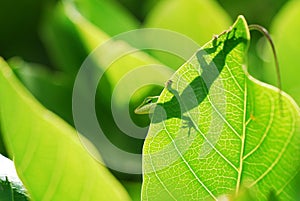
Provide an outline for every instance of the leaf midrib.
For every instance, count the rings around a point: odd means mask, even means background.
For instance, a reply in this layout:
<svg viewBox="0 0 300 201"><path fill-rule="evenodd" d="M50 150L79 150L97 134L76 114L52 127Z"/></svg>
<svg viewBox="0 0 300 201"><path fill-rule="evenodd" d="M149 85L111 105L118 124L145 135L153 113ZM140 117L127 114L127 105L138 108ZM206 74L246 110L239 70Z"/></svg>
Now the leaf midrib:
<svg viewBox="0 0 300 201"><path fill-rule="evenodd" d="M245 144L246 130L246 126L247 108L247 80L245 75L244 77L244 94L243 117L243 132L241 137L241 141L240 158L240 162L238 170L238 175L236 189L236 195L237 195L240 188L242 172L243 170L243 159L245 148Z"/></svg>

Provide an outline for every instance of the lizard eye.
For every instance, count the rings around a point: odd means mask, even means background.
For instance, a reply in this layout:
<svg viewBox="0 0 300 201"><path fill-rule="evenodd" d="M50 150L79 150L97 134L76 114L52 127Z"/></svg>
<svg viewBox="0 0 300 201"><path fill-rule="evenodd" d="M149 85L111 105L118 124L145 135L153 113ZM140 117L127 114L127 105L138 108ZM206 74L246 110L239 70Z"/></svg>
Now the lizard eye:
<svg viewBox="0 0 300 201"><path fill-rule="evenodd" d="M146 104L152 103L152 99L148 99L147 101L146 99Z"/></svg>

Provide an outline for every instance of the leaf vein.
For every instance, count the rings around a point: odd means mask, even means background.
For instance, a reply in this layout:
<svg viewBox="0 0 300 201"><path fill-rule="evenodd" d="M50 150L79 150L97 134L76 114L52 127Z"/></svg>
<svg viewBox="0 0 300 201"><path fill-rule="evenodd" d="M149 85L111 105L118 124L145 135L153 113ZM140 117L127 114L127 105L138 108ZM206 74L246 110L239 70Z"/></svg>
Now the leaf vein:
<svg viewBox="0 0 300 201"><path fill-rule="evenodd" d="M148 151L149 155L148 153L150 159L151 165L152 168L155 176L158 180L159 182L162 186L167 192L171 197L172 199L177 201L177 200L168 189L167 187L162 181L157 173L157 171L156 171L152 161L153 161L152 158L151 154L150 149L151 146L148 147ZM150 141L150 145L152 143L154 138L153 138L151 142ZM166 129L164 122L163 124ZM148 201L148 196L147 199Z"/></svg>
<svg viewBox="0 0 300 201"><path fill-rule="evenodd" d="M275 108L274 104L270 104L271 106L270 118L269 119L268 125L260 141L256 146L257 147L253 148L246 156L245 155L243 159L245 160L246 159L254 153L261 145L267 136L271 128L271 126L273 122L274 118Z"/></svg>
<svg viewBox="0 0 300 201"><path fill-rule="evenodd" d="M188 168L196 179L201 185L209 194L213 199L217 201L217 199L213 194L205 185L198 176L193 169L188 163L178 148L174 140L170 134L167 129L166 130L166 132L168 136L172 142L173 145L176 151L179 155L181 159L182 159L184 163ZM163 121L163 124L166 129L165 123Z"/></svg>
<svg viewBox="0 0 300 201"><path fill-rule="evenodd" d="M244 106L243 119L243 132L241 140L240 160L240 162L238 174L236 189L236 193L237 195L240 187L242 174L243 168L243 159L245 143L246 133L246 125L247 107L247 81L245 77L244 79L244 103L243 108Z"/></svg>
<svg viewBox="0 0 300 201"><path fill-rule="evenodd" d="M256 184L262 179L275 167L282 157L282 156L287 149L288 146L291 141L293 135L295 130L295 120L296 119L292 118L293 119L292 128L290 132L290 134L287 140L282 149L278 155L277 157L269 168L256 180L250 185L250 187L254 186Z"/></svg>

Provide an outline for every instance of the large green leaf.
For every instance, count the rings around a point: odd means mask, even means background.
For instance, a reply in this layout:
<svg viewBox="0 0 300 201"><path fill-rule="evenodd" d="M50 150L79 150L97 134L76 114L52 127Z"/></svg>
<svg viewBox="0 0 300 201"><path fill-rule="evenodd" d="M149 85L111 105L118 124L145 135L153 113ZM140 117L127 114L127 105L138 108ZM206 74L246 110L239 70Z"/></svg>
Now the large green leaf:
<svg viewBox="0 0 300 201"><path fill-rule="evenodd" d="M80 38L77 33L74 26L64 14L64 9L60 1L56 6L47 13L45 15L41 29L41 37L45 45L52 62L56 68L67 73L71 76L75 76L80 66L84 60L88 53L84 47L84 45L80 42Z"/></svg>
<svg viewBox="0 0 300 201"><path fill-rule="evenodd" d="M250 36L245 19L241 15L229 30L205 45L184 65L174 74L159 98L159 102L155 108L149 132L144 145L143 165L144 171L143 200L215 200L237 194L242 187L254 191L257 200L266 200L272 190L282 200L290 200L294 190L291 181L299 170L300 136L300 116L299 109L295 102L284 92L279 99L279 90L273 87L260 82L249 75L244 67Z"/></svg>
<svg viewBox="0 0 300 201"><path fill-rule="evenodd" d="M72 88L73 88L71 79L67 75L60 72L54 72L49 70L44 66L38 64L25 62L25 61L19 58L13 58L9 60L8 59L8 63L18 78L24 85L34 96L40 103L48 109L54 112L69 123L69 124L73 124L71 107L72 101Z"/></svg>
<svg viewBox="0 0 300 201"><path fill-rule="evenodd" d="M75 130L55 115L46 109L36 101L14 76L12 71L5 62L1 58L0 63L0 91L1 97L0 108L1 114L0 118L1 126L6 144L10 155L14 160L18 174L26 187L32 200L49 200L53 201L58 200L129 200L127 193L104 166L100 165L87 151L83 146Z"/></svg>
<svg viewBox="0 0 300 201"><path fill-rule="evenodd" d="M129 169L121 171L141 173L141 152L143 141L141 138L146 135L147 130L137 127L132 121L128 112L129 106L131 111L147 96L153 91L153 85L145 87L137 93L133 93L147 83L154 83L161 86L173 73L170 69L162 68L159 62L142 51L132 48L126 41L122 40L122 35L111 38L100 29L94 25L81 15L73 4L65 4L66 11L65 14L74 25L80 36L88 51L92 52L82 66L80 72L77 76L77 82L81 78L89 75L83 72L89 72L94 66L93 75L94 79L101 79L96 96L98 120L105 134L111 140L112 144L122 148L122 150L136 154L134 159L128 159L117 154L113 151L108 151L102 154L104 161L108 164L114 164L114 161L122 161L130 163ZM77 91L84 84L87 88L81 91L92 91L92 87L96 87L97 83L91 87L90 85L82 83L74 86L74 94L81 94ZM88 104L84 104L75 97L74 106L78 103L83 105L78 107L84 111L87 111ZM144 124L149 119L139 117L135 113L133 117L139 123ZM96 132L91 130L82 134L90 136ZM80 96L91 100L95 97L85 96ZM69 12L66 8L72 8L74 12ZM107 78L107 83L102 82L103 78ZM83 112L78 112L78 116L82 116ZM115 112L112 117L112 107ZM95 144L101 150L100 144ZM109 88L113 89L113 91L106 90ZM116 58L110 61L109 59L114 57ZM131 103L137 104L132 107ZM154 68L160 65L161 68ZM102 140L92 140L97 142Z"/></svg>
<svg viewBox="0 0 300 201"><path fill-rule="evenodd" d="M101 29L106 33L111 36L113 36L123 32L133 30L131 29L136 29L139 25L138 21L125 9L117 1L113 0L107 0L103 1L99 0L73 0L73 1L77 8L80 13L92 23Z"/></svg>
<svg viewBox="0 0 300 201"><path fill-rule="evenodd" d="M28 63L19 58L15 57L8 60L10 66L18 78L43 106L57 114L62 118L72 125L73 123L71 106L72 100L72 87L71 79L65 74L48 70L45 66L33 63ZM0 153L7 155L4 144L3 145L1 134L1 128L0 131Z"/></svg>
<svg viewBox="0 0 300 201"><path fill-rule="evenodd" d="M134 51L130 45L126 43L127 41L120 42L118 37L116 38L111 38L100 29L92 24L85 18L78 13L75 13L76 11L72 4L66 4L66 15L74 25L83 43L89 52L96 51L90 55L88 59L94 60L98 67L104 71L107 70L104 75L108 76L109 81L113 88L125 74L134 69L143 66L157 64L158 66L160 62L143 52L138 50ZM113 61L112 64L107 64L106 58L110 55L100 52L104 50L109 53L113 54L112 50L118 54L118 51L121 57ZM104 49L100 51L94 48L102 45ZM73 7L74 12L68 12L67 8ZM167 76L160 76L160 74L156 74L155 77L162 77L166 80ZM122 55L124 51L128 54ZM106 42L109 40L111 42Z"/></svg>
<svg viewBox="0 0 300 201"><path fill-rule="evenodd" d="M294 97L298 104L300 103L300 91L299 74L299 70L300 62L298 58L300 40L298 36L300 29L300 1L294 0L289 2L286 6L282 8L281 12L276 16L272 25L271 31L278 54L278 57L281 68L280 67L281 72L282 84L283 89L293 97ZM264 68L264 78L268 83L276 84L276 72L274 69L274 64L273 59L269 56L269 61ZM271 52L268 45L266 49L267 53L266 54Z"/></svg>
<svg viewBox="0 0 300 201"><path fill-rule="evenodd" d="M92 0L82 1L84 0L73 0L75 1L63 0L65 1L58 2L57 5L46 14L43 21L42 32L42 38L45 43L49 53L57 68L65 71L69 73L76 73L84 60L90 52L84 48L84 44L78 36L75 26L65 15L66 9L70 12L75 11L69 6L65 6L71 4L79 10L72 14L76 15L79 11L90 23L92 23L101 30L104 34L111 35L115 35L138 27L138 24L130 14L116 2L112 0L108 1Z"/></svg>
<svg viewBox="0 0 300 201"><path fill-rule="evenodd" d="M141 51L132 52L132 47L128 44L122 42L114 41L111 37L100 28L94 24L80 12L80 9L72 2L65 1L64 3L57 6L55 14L56 14L59 20L53 19L53 24L60 23L59 19L63 19L71 27L69 31L63 29L63 27L57 28L63 33L67 33L73 36L79 37L80 43L85 51L91 53L86 59L95 63L103 71L107 70L105 75L108 79L109 84L113 89L115 86L125 74L132 70L142 66L157 64L161 66L160 62ZM131 53L120 58L115 61L108 67L106 63L107 57L110 53L127 52L131 51ZM66 36L66 41L62 44L56 45L59 49L57 53L61 55L70 53L73 51L65 51L64 47L66 44L66 48L74 49L75 54L76 56L76 48L67 45L70 42ZM167 75L157 72L152 72L152 75L147 74L148 77L158 77L161 83L165 81L170 74L170 70ZM105 50L109 54L96 54L97 52L92 53L96 47L105 44ZM69 63L69 55L65 60L67 64L77 63L77 66L83 64L76 61ZM107 92L102 98L107 98L111 93L108 89ZM124 96L120 96L118 101L122 103L122 99L127 97ZM114 39L119 41L121 37ZM144 98L143 94L139 96ZM140 76L141 80L145 79ZM109 39L110 43L106 43ZM72 65L67 65L72 68ZM65 52L67 53L62 53L61 51Z"/></svg>
<svg viewBox="0 0 300 201"><path fill-rule="evenodd" d="M65 59L66 64L77 63L76 71L80 64L81 70L88 66L96 66L95 71L88 80L94 80L101 79L96 96L96 107L99 123L105 134L115 146L120 147L128 152L136 153L137 161L126 161L130 166L128 171L134 171L136 168L141 173L141 153L143 141L141 138L146 135L147 130L138 128L132 121L128 113L129 102L136 104L129 108L135 108L152 90L154 86L146 87L146 89L138 93L134 93L131 98L132 92L142 87L144 81L152 79L154 83L162 85L173 73L169 70L151 72L151 68L146 72L136 75L130 79L127 77L126 81L121 84L118 82L129 73L133 76L134 70L147 65L159 64L159 62L148 55L141 51L135 51L116 60L110 66L106 56L116 55L120 53L132 51L133 49L127 42L113 40L110 36L84 16L74 2L64 1L64 3L58 5L56 12L59 25L60 19L69 24L70 30L64 29L64 26L56 28L63 32L80 38L75 44L80 43L83 47L84 51L90 53L83 64L77 61L77 49L72 47L73 43L67 40L62 44L57 43L62 62L64 53L70 55ZM109 157L115 153L110 151L109 154L103 153L103 158L110 168L110 161L115 164L115 161L126 160L124 157L120 157L117 153L113 157ZM145 125L149 120L147 116L141 117L135 114L134 119L139 123ZM120 127L112 116L111 107L111 103L114 109L118 111L119 122L123 123ZM91 90L89 83L79 87L81 95ZM105 44L105 51L100 54L94 50L96 47ZM112 98L112 90L118 83L120 87L114 91L115 98ZM74 62L69 62L73 50L74 52ZM108 68L109 68L102 77L95 72L103 72ZM133 133L138 135L138 140L128 135ZM99 145L98 140L93 140L100 150L103 146ZM82 131L84 135L92 135L96 132L88 132L88 134ZM131 131L133 127L138 129L140 133ZM79 107L84 108L88 106L84 104ZM57 24L55 18L52 23ZM66 65L72 68L75 66ZM65 50L63 45L67 45ZM87 96L80 96L85 98ZM75 91L78 92L76 87Z"/></svg>

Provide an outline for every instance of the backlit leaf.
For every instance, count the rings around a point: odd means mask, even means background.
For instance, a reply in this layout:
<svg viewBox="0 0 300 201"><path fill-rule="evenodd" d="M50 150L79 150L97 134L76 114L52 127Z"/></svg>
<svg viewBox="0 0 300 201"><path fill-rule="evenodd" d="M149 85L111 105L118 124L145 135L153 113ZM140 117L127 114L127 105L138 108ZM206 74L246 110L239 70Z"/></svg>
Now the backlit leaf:
<svg viewBox="0 0 300 201"><path fill-rule="evenodd" d="M105 167L101 165L87 152L79 138L75 130L58 117L38 103L33 97L16 78L7 64L1 58L0 63L0 92L1 96L0 107L0 119L2 132L10 157L13 158L19 176L33 201L48 200L54 201L69 200L93 200L97 201L104 200L130 200L126 192L118 182L109 172Z"/></svg>
<svg viewBox="0 0 300 201"><path fill-rule="evenodd" d="M248 27L244 18L240 16L232 27L225 33L209 42L204 46L172 76L167 87L161 94L153 115L149 132L144 145L144 179L142 196L144 200L215 200L237 195L242 187L255 191L256 200L267 200L272 191L281 200L290 200L295 190L291 182L299 170L300 136L300 117L299 108L291 98L284 93L279 99L279 90L263 83L250 76L245 68L245 63L250 37Z"/></svg>

